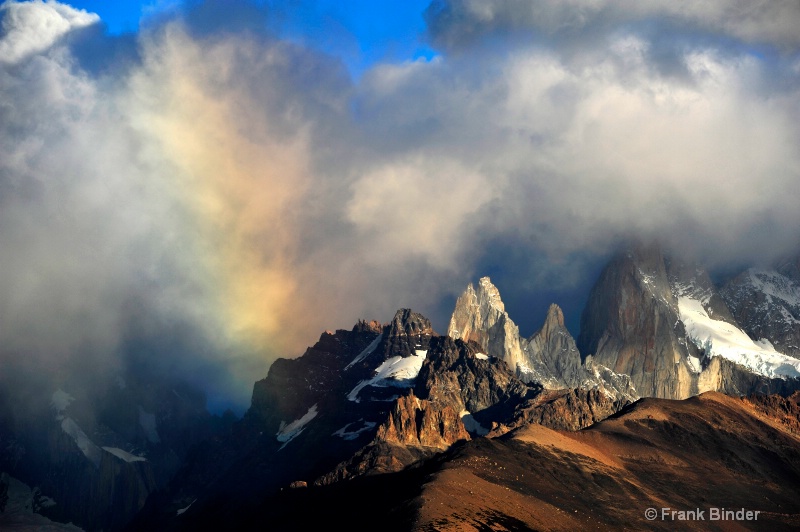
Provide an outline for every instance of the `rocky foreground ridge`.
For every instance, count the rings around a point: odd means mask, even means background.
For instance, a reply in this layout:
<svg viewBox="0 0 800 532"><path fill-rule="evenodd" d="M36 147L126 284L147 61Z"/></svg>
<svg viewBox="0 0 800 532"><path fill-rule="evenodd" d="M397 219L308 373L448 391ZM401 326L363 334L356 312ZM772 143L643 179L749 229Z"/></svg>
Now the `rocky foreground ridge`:
<svg viewBox="0 0 800 532"><path fill-rule="evenodd" d="M773 395L736 398L711 391L684 401L644 398L616 415L581 431L554 430L531 422L500 437L476 439L453 448L415 469L358 479L352 482L284 491L266 500L259 510L239 522L243 529L268 521L275 531L322 526L327 522L345 522L351 530L427 531L468 530L518 531L523 530L796 530L800 522L800 433L796 432L800 409L798 393L788 398ZM678 511L703 510L705 519L688 522L661 518L662 508ZM714 509L735 512L726 520L713 520L709 514ZM659 517L648 521L645 510L655 508ZM735 519L738 512L750 511L750 520ZM302 511L314 507L317 515Z"/></svg>

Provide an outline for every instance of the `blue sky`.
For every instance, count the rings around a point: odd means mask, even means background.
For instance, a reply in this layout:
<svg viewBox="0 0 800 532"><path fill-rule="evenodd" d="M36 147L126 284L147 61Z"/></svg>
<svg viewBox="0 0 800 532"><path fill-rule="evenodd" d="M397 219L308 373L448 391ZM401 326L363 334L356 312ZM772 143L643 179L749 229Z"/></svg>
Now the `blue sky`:
<svg viewBox="0 0 800 532"><path fill-rule="evenodd" d="M270 10L275 23L270 28L282 37L304 42L340 57L355 76L379 61L397 62L433 57L435 52L426 41L423 13L430 0L410 0L399 2L387 2L364 0L349 0L345 2L332 0L310 1L255 1ZM98 14L112 35L139 31L140 21L162 10L172 10L185 3L175 0L138 1L78 0L68 3L72 6Z"/></svg>
<svg viewBox="0 0 800 532"><path fill-rule="evenodd" d="M97 0L84 0L71 2L72 6L91 12L97 13L108 27L109 31L114 34L137 31L142 12L143 5L148 4L143 2Z"/></svg>

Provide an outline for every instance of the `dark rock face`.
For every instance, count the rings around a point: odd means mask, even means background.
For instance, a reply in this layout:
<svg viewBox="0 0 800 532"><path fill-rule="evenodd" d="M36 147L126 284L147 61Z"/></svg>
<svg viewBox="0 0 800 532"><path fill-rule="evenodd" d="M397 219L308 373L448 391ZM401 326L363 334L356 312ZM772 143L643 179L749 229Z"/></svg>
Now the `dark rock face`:
<svg viewBox="0 0 800 532"><path fill-rule="evenodd" d="M50 477L41 484L42 493L53 493L57 504L39 512L54 520L66 522L73 519L81 523L87 530L119 530L143 507L147 497L156 487L152 465L147 461L127 462L107 452L101 452L99 467L95 469L80 453L69 452L74 443L65 435L59 435L59 447L63 450L55 456L60 461L49 470Z"/></svg>
<svg viewBox="0 0 800 532"><path fill-rule="evenodd" d="M43 503L37 506L37 513L56 522L71 522L87 530L120 530L142 508L148 496L172 477L191 446L213 433L212 418L205 408L205 397L186 384L165 379L129 377L124 381L120 378L107 383L97 382L95 388L88 390L67 382L55 392L45 384L30 389L31 401L22 408L7 395L0 398L0 470L30 486Z"/></svg>
<svg viewBox="0 0 800 532"><path fill-rule="evenodd" d="M503 361L495 359L483 359L477 357L480 347L472 342L467 343L447 337L441 337L432 342L430 354L420 370L415 390L419 397L429 400L437 409L451 406L460 412L465 410L474 414L509 403L515 404L535 390L519 380Z"/></svg>
<svg viewBox="0 0 800 532"><path fill-rule="evenodd" d="M427 341L435 334L428 319L420 314L407 309L401 309L396 314L386 330L386 339L384 343L383 350L386 357L395 356L411 356L418 350L427 349Z"/></svg>
<svg viewBox="0 0 800 532"><path fill-rule="evenodd" d="M750 337L757 340L763 338L769 340L777 351L800 359L800 280L775 270L760 270L750 269L730 280L721 290L721 295L737 321ZM782 268L790 275L794 272L794 262L790 262Z"/></svg>

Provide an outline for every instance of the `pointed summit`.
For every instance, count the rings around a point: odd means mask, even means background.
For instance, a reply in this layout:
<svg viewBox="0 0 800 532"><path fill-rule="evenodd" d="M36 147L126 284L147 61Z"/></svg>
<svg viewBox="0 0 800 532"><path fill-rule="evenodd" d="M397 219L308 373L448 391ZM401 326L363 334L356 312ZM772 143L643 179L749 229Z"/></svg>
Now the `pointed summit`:
<svg viewBox="0 0 800 532"><path fill-rule="evenodd" d="M504 359L513 369L519 364L525 364L519 337L519 329L506 312L498 290L491 282L490 277L484 277L479 280L477 291L471 283L458 299L448 329L448 336L466 341L471 340L477 342L489 355Z"/></svg>
<svg viewBox="0 0 800 532"><path fill-rule="evenodd" d="M528 370L543 384L549 388L555 388L578 387L587 377L582 368L582 361L574 340L565 326L563 312L557 304L551 304L541 329L527 340L524 348L528 361Z"/></svg>
<svg viewBox="0 0 800 532"><path fill-rule="evenodd" d="M408 309L399 309L395 314L391 322L384 327L384 340L382 344L384 357L387 358L391 356L400 355L404 357L412 356L419 351L426 351L432 337L437 335L432 328L430 320L421 314Z"/></svg>
<svg viewBox="0 0 800 532"><path fill-rule="evenodd" d="M626 401L638 399L638 395L630 385L629 379L619 378L607 379L613 373L600 364L593 364L591 369L584 366L574 339L564 324L564 316L560 307L554 303L550 306L543 324L537 333L527 339L520 337L518 328L505 311L498 289L493 285L487 276L479 280L477 291L471 283L458 300L450 322L448 336L459 339L476 341L489 354L505 361L520 380L529 383L537 382L547 389L556 390L579 387L603 389L607 396Z"/></svg>
<svg viewBox="0 0 800 532"><path fill-rule="evenodd" d="M562 309L556 304L552 303L548 309L547 315L541 331L551 331L557 328L564 328L564 317Z"/></svg>
<svg viewBox="0 0 800 532"><path fill-rule="evenodd" d="M430 335L434 334L430 320L421 314L408 309L399 309L396 313L389 325L388 336L411 336Z"/></svg>

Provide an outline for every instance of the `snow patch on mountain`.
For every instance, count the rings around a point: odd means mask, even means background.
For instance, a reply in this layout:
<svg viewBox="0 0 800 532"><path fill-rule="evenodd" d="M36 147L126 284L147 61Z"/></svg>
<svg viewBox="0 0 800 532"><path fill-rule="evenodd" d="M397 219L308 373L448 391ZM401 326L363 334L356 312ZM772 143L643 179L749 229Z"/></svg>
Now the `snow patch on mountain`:
<svg viewBox="0 0 800 532"><path fill-rule="evenodd" d="M788 278L774 271L750 269L748 271L750 283L769 298L777 299L792 307L800 307L800 286ZM792 320L797 321L792 315Z"/></svg>
<svg viewBox="0 0 800 532"><path fill-rule="evenodd" d="M695 373L702 373L702 367L701 360L697 357L690 355L687 358L690 369Z"/></svg>
<svg viewBox="0 0 800 532"><path fill-rule="evenodd" d="M642 282L652 291L655 285L656 277L655 275L651 275L644 273L640 268L638 271L640 275Z"/></svg>
<svg viewBox="0 0 800 532"><path fill-rule="evenodd" d="M345 371L368 356L373 353L379 344L383 337L380 333L376 338L349 363L345 368Z"/></svg>
<svg viewBox="0 0 800 532"><path fill-rule="evenodd" d="M183 508L177 510L176 515L177 516L179 516L188 511L191 506L195 503L197 499L194 499L189 505Z"/></svg>
<svg viewBox="0 0 800 532"><path fill-rule="evenodd" d="M146 461L147 459L143 457L134 455L123 450L118 448L112 447L107 447L105 446L101 448L108 452L116 457L121 459L128 463L140 461Z"/></svg>
<svg viewBox="0 0 800 532"><path fill-rule="evenodd" d="M62 420L61 426L63 431L71 437L81 451L95 466L99 468L102 453L100 448L96 445L90 439L72 418L67 417Z"/></svg>
<svg viewBox="0 0 800 532"><path fill-rule="evenodd" d="M161 440L157 431L157 427L155 415L146 411L140 406L138 407L139 413L139 423L143 430L147 439L152 443L156 444L160 443Z"/></svg>
<svg viewBox="0 0 800 532"><path fill-rule="evenodd" d="M371 430L376 426L376 422L368 422L363 420L363 418L356 421L358 422L349 423L332 434L332 435L341 437L346 440L353 440L359 437L361 433ZM348 430L351 426L360 424L362 426L355 430Z"/></svg>
<svg viewBox="0 0 800 532"><path fill-rule="evenodd" d="M374 376L370 379L360 381L347 396L348 400L356 402L360 402L358 395L361 390L367 386L382 387L387 387L392 386L401 387L410 386L419 373L427 354L427 350L416 350L414 355L407 357L396 356L388 359L374 370Z"/></svg>
<svg viewBox="0 0 800 532"><path fill-rule="evenodd" d="M679 313L687 334L687 338L704 351L708 357L720 356L746 367L755 373L772 378L800 377L800 360L789 357L774 350L768 343L756 343L743 331L730 323L712 319L705 310L701 301L688 297L679 297Z"/></svg>
<svg viewBox="0 0 800 532"><path fill-rule="evenodd" d="M313 404L301 418L293 421L287 425L285 422L281 422L279 430L276 434L276 438L278 441L283 443L279 450L283 449L291 441L304 431L307 424L316 417L318 413L317 404Z"/></svg>
<svg viewBox="0 0 800 532"><path fill-rule="evenodd" d="M59 388L52 394L51 401L51 405L56 411L59 416L65 411L74 400L74 397ZM63 419L60 416L59 419Z"/></svg>
<svg viewBox="0 0 800 532"><path fill-rule="evenodd" d="M488 360L489 358L489 356L483 353L476 353L475 356L477 359L484 360Z"/></svg>

